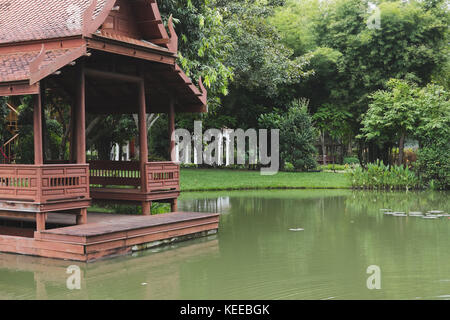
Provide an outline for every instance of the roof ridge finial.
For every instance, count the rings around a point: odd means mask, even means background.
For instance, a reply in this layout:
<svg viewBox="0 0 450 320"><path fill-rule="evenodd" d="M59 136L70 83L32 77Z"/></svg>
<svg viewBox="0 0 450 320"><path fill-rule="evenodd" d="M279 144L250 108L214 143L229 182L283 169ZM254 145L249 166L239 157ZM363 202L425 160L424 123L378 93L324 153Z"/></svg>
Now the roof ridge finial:
<svg viewBox="0 0 450 320"><path fill-rule="evenodd" d="M168 45L167 45L169 50L174 53L176 54L178 51L178 37L173 24L173 18L172 13L169 17L168 24L168 28L170 33L170 37Z"/></svg>
<svg viewBox="0 0 450 320"><path fill-rule="evenodd" d="M206 106L206 110L208 110L207 107L207 91L204 86L203 83L202 78L200 75L198 83L200 88L200 90L202 94L201 99L205 106Z"/></svg>

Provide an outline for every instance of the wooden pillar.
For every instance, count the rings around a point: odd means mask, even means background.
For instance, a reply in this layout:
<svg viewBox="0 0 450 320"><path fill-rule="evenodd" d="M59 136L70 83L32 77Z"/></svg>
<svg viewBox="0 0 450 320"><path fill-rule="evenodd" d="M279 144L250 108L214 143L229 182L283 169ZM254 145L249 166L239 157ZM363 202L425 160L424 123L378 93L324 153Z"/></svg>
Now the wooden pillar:
<svg viewBox="0 0 450 320"><path fill-rule="evenodd" d="M173 199L171 202L171 212L177 212L178 210L177 199Z"/></svg>
<svg viewBox="0 0 450 320"><path fill-rule="evenodd" d="M46 220L47 214L45 213L36 213L36 231L39 232L44 231L46 228Z"/></svg>
<svg viewBox="0 0 450 320"><path fill-rule="evenodd" d="M146 194L147 191L147 178L146 165L148 161L148 138L146 112L145 89L144 80L139 83L139 111L138 115L139 127L139 147L140 161L141 183L141 191Z"/></svg>
<svg viewBox="0 0 450 320"><path fill-rule="evenodd" d="M86 164L86 143L85 110L85 78L84 69L81 64L78 71L78 76L76 82L77 89L77 93L75 111L75 122L74 133L75 135L74 140L76 143L75 147L76 153L76 163L81 164Z"/></svg>
<svg viewBox="0 0 450 320"><path fill-rule="evenodd" d="M151 215L151 210L152 202L150 201L145 201L143 202L142 203L142 211L143 215L147 216Z"/></svg>
<svg viewBox="0 0 450 320"><path fill-rule="evenodd" d="M176 159L174 152L173 152L175 148L175 135L174 137L175 129L175 112L174 99L170 99L169 110L169 152L170 160L175 163Z"/></svg>
<svg viewBox="0 0 450 320"><path fill-rule="evenodd" d="M84 208L80 210L80 215L79 213L76 217L76 224L79 225L83 224L87 224L87 210L88 209Z"/></svg>
<svg viewBox="0 0 450 320"><path fill-rule="evenodd" d="M43 165L43 155L42 132L42 112L41 93L34 96L33 126L34 136L34 165Z"/></svg>
<svg viewBox="0 0 450 320"><path fill-rule="evenodd" d="M86 103L85 80L85 75L84 66L81 62L79 66L76 79L76 101L73 112L74 118L74 125L72 131L74 135L71 142L75 144L71 146L72 154L77 164L86 164ZM87 224L87 208L82 208L76 218L76 224Z"/></svg>
<svg viewBox="0 0 450 320"><path fill-rule="evenodd" d="M175 103L174 99L170 99L169 110L169 139L170 143L169 148L170 160L173 162L177 161L176 160L175 147ZM177 200L176 198L171 200L171 212L177 212L178 209L177 204Z"/></svg>
<svg viewBox="0 0 450 320"><path fill-rule="evenodd" d="M139 110L138 114L139 130L139 151L140 161L141 183L141 193L147 193L147 179L148 171L147 173L148 151L148 135L147 126L146 109L145 90L145 86L144 79L138 83L139 89ZM143 215L151 215L151 202L145 200L142 204L142 211Z"/></svg>

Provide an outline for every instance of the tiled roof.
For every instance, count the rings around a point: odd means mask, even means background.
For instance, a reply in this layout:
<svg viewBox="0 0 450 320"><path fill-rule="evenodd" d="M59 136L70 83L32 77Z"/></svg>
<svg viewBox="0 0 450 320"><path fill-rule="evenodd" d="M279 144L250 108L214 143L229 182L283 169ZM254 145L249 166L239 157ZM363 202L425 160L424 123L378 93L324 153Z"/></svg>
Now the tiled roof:
<svg viewBox="0 0 450 320"><path fill-rule="evenodd" d="M83 25L83 14L88 8L92 1L98 1L93 14L93 18L97 17L107 2L107 0L0 0L0 44L65 37L78 35L82 34L82 28L76 28ZM75 23L78 16L81 23Z"/></svg>
<svg viewBox="0 0 450 320"><path fill-rule="evenodd" d="M30 67L30 63L37 58L40 52L38 50L33 52L19 53L15 53L0 55L0 82L8 82L25 80L29 80L31 76ZM40 65L40 70L41 70L48 66L55 64L60 59L76 51L78 49L58 49L47 51L44 59Z"/></svg>

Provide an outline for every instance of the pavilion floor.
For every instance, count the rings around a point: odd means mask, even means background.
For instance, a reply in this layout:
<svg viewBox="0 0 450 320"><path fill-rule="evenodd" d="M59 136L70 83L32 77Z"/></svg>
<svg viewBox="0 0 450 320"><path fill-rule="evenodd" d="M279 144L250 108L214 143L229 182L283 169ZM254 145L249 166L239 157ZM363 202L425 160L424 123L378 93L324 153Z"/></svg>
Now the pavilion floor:
<svg viewBox="0 0 450 320"><path fill-rule="evenodd" d="M61 259L80 261L91 261L106 257L130 253L134 251L143 250L161 245L209 235L217 232L219 227L219 214L175 212L165 214L149 216L99 213L88 213L88 223L83 225L75 225L75 217L72 215L53 213L48 214L47 223L48 229L40 232L35 232L35 220L26 218L0 218L0 252L5 252Z"/></svg>

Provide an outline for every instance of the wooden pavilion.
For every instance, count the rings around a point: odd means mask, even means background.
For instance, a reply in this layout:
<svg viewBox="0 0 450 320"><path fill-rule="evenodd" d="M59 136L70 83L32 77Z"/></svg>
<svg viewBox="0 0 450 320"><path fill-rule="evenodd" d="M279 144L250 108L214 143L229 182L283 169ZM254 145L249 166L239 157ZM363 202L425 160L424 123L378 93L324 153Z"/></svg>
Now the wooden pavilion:
<svg viewBox="0 0 450 320"><path fill-rule="evenodd" d="M31 218L36 220L34 239L53 238L45 235L48 215L55 212L75 215L77 225L87 224L87 210L92 199L126 201L142 204L143 215L150 215L152 201L171 202L172 211L177 211L177 199L180 193L179 180L179 166L173 162L148 162L148 155L146 114L151 113L167 113L169 117L168 137L175 131L174 118L176 112L207 112L207 93L200 80L198 89L176 63L178 40L171 19L167 22L170 35L165 28L155 0L18 0L1 4L0 14L0 96L33 95L34 163L25 165L12 163L0 164L0 216L12 218ZM86 113L97 114L139 114L139 162L111 161L86 161ZM60 164L44 157L42 114L46 90L54 90L71 99L71 123L70 160ZM174 141L170 139L170 149L174 148ZM3 246L0 237L0 251L5 251Z"/></svg>

